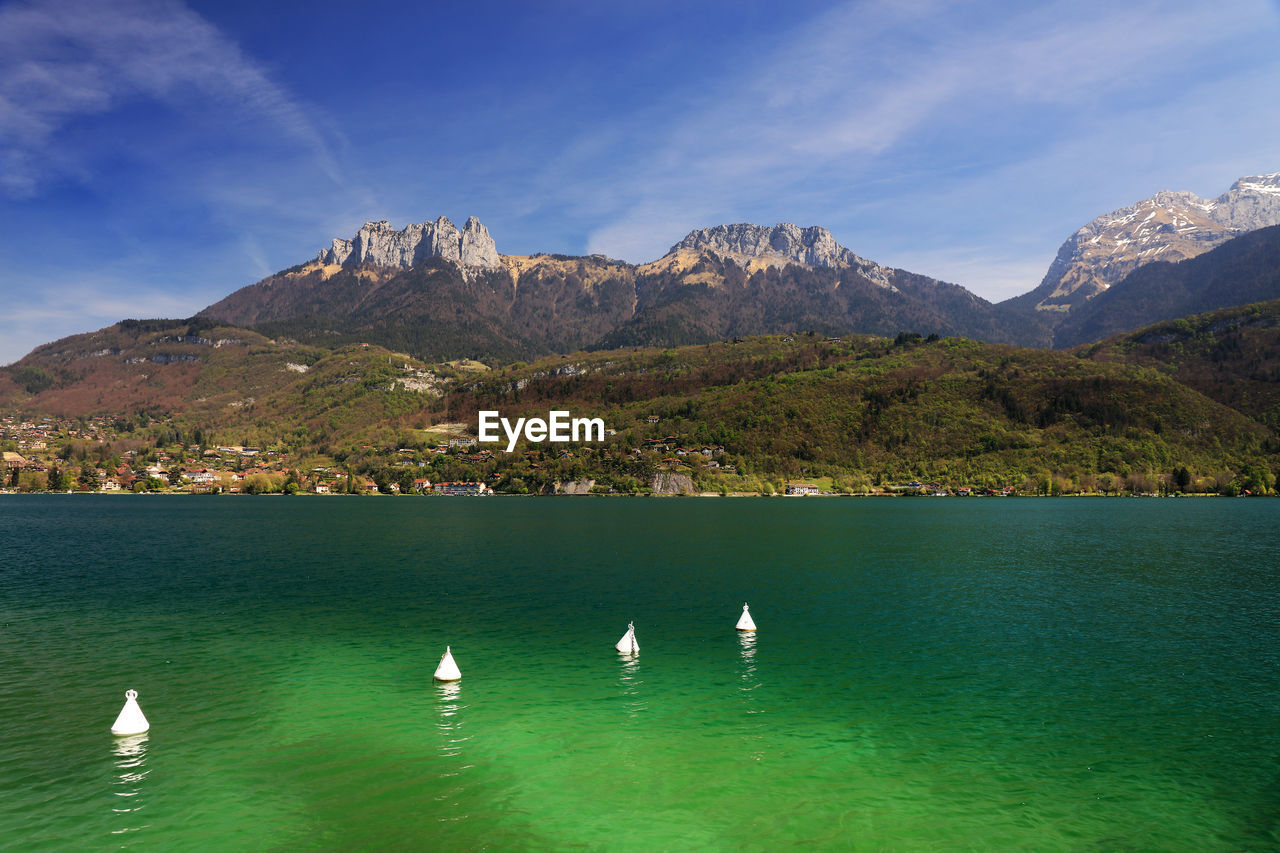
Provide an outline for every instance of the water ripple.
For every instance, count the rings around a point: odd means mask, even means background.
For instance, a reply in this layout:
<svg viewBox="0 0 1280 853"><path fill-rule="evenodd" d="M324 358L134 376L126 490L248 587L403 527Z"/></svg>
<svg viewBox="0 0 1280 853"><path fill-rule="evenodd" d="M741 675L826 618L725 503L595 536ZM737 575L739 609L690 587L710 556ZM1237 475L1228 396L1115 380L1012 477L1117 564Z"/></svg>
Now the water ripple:
<svg viewBox="0 0 1280 853"><path fill-rule="evenodd" d="M551 502L7 500L0 499L0 770L7 795L0 836L28 851L136 845L163 849L603 849L765 849L1276 849L1280 818L1280 673L1280 584L1270 552L1277 502L824 502ZM140 739L107 739L122 690L136 688L153 731ZM430 677L443 645L452 643L465 680L438 686ZM617 627L633 618L643 630L640 656L616 655ZM757 601L765 635L732 630L741 600Z"/></svg>

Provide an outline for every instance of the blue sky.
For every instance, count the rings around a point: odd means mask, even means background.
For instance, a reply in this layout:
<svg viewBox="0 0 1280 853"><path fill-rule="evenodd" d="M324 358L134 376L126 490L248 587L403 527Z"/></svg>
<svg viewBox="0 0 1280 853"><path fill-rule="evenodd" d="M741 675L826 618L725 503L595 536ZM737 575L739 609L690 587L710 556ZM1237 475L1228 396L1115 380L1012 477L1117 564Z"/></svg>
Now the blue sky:
<svg viewBox="0 0 1280 853"><path fill-rule="evenodd" d="M364 220L388 219L397 227L438 217L482 219L504 254L600 252L637 263L655 259L693 228L736 222L818 224L862 257L965 285L995 302L1038 285L1061 241L1093 217L1169 188L1216 196L1242 175L1280 172L1280 3L1275 0L1088 2L692 2L333 3L136 0L18 0L0 3L0 365L43 343L130 317L188 316L241 286L312 257L335 236L350 237Z"/></svg>

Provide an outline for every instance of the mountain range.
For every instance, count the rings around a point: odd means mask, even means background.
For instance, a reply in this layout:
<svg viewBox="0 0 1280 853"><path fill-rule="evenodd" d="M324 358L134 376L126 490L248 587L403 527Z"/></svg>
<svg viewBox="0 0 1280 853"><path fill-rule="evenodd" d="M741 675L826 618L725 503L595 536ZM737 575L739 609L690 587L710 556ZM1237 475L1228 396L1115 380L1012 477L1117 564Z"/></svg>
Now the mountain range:
<svg viewBox="0 0 1280 853"><path fill-rule="evenodd" d="M682 346L804 331L823 336L920 334L1033 347L1075 346L1186 315L1280 298L1280 225L1279 174L1242 178L1219 198L1207 202L1187 193L1164 193L1090 222L1066 242L1038 291L996 305L959 286L869 260L840 245L826 228L737 224L694 230L656 261L637 265L599 255L502 255L485 225L471 217L460 230L445 217L396 230L387 221L366 223L351 239L335 239L312 260L242 288L187 320L131 321L43 346L0 373L0 406L48 405L64 413L144 408L171 410L255 399L280 385L279 371L304 368L351 344L375 345L397 354L410 384L427 365L468 357L494 366L578 351Z"/></svg>
<svg viewBox="0 0 1280 853"><path fill-rule="evenodd" d="M46 344L0 372L0 421L10 433L20 412L81 425L111 421L111 436L49 450L61 459L189 454L188 444L268 447L302 471L335 469L410 488L424 466L433 480L482 480L505 492L556 492L563 487L631 493L702 490L771 494L798 476L854 492L910 480L1052 492L1132 491L1271 492L1280 466L1280 235L1280 174L1243 179L1214 201L1168 192L1092 221L1066 242L1038 291L995 305L956 285L860 257L819 226L728 224L692 231L656 261L637 265L599 255L502 255L487 228L473 217L460 228L444 218L400 228L372 221L305 262L239 290L186 320L132 320ZM513 454L442 449L441 441L466 442L482 408L532 418L565 407L606 420L612 432L601 445L571 449L528 446Z"/></svg>
<svg viewBox="0 0 1280 853"><path fill-rule="evenodd" d="M237 291L200 312L204 317L319 346L370 340L430 360L470 357L498 363L559 352L627 346L673 346L802 329L828 334L920 332L1028 346L1067 346L1189 312L1240 304L1242 289L1218 280L1200 287L1192 301L1178 298L1174 262L1193 259L1234 239L1280 223L1280 173L1242 178L1218 198L1208 201L1188 192L1165 192L1092 220L1064 242L1039 288L996 305L958 285L865 259L839 243L820 226L730 224L692 231L656 261L636 265L602 256L500 255L488 229L473 216L460 230L445 217L395 230L388 221L368 222L350 239L336 238L316 258ZM1266 275L1252 276L1247 301L1280 296ZM1238 250L1235 265L1266 262L1265 252Z"/></svg>

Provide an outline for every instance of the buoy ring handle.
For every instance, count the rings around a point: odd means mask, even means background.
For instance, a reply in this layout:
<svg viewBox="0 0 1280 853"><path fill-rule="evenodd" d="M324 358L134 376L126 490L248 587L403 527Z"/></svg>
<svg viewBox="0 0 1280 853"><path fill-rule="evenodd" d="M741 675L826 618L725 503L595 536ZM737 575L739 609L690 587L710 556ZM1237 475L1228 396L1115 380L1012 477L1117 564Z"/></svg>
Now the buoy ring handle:
<svg viewBox="0 0 1280 853"><path fill-rule="evenodd" d="M136 690L130 689L125 692L126 700L133 700L137 698L137 694Z"/></svg>

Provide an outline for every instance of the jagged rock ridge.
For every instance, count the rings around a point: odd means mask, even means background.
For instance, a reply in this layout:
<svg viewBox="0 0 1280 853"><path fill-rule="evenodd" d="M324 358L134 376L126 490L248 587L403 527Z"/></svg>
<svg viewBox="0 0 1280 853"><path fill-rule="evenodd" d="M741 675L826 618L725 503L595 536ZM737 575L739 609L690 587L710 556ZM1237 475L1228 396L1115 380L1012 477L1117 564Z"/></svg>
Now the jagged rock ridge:
<svg viewBox="0 0 1280 853"><path fill-rule="evenodd" d="M819 227L729 225L692 232L664 258L641 267L597 256L498 256L486 228L473 218L460 233L446 218L396 230L387 222L367 222L351 240L337 240L313 262L285 270L233 293L202 311L201 316L260 330L266 335L329 345L355 341L376 343L437 360L463 356L512 361L555 352L620 345L670 346L801 329L836 335L854 332L890 335L907 329L1010 343L1039 342L1025 332L1036 323L1021 322L1016 333L1007 332L996 307L961 287L867 261L836 243L828 230Z"/></svg>
<svg viewBox="0 0 1280 853"><path fill-rule="evenodd" d="M1068 238L1060 248L1041 284L1034 290L1013 300L1044 312L1067 312L1100 294L1140 266L1155 260L1174 262L1198 256L1239 235L1280 222L1280 172L1275 174L1243 177L1217 198L1209 201L1189 192L1163 191L1132 205L1095 218Z"/></svg>
<svg viewBox="0 0 1280 853"><path fill-rule="evenodd" d="M408 269L429 258L440 258L454 262L465 268L497 269L502 265L493 240L487 228L474 217L469 218L461 231L447 218L442 216L434 222L411 224L399 231L394 230L388 221L366 222L351 240L333 238L331 248L320 252L317 259L321 264L347 266L366 264Z"/></svg>
<svg viewBox="0 0 1280 853"><path fill-rule="evenodd" d="M791 223L780 223L773 228L745 223L694 230L669 250L668 256L683 251L705 251L735 260L776 258L814 267L837 268L853 268L870 280L885 287L891 287L891 270L859 256L838 244L828 229L818 226L801 228Z"/></svg>

